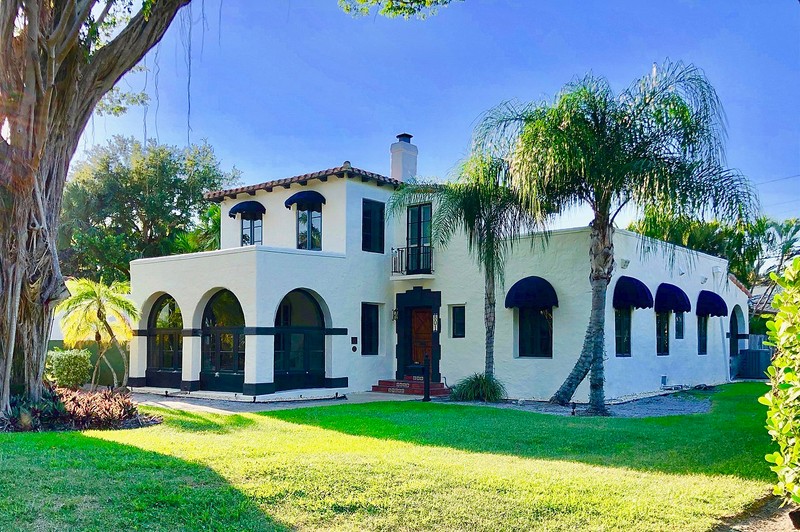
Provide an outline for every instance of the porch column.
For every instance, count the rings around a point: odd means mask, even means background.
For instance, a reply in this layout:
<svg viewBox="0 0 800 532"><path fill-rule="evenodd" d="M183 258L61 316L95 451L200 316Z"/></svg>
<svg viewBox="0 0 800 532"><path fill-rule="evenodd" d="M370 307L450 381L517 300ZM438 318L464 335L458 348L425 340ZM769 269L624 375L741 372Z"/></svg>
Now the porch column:
<svg viewBox="0 0 800 532"><path fill-rule="evenodd" d="M142 387L146 385L147 353L147 344L148 338L144 335L132 336L130 343L130 354L129 377L128 384L132 387Z"/></svg>
<svg viewBox="0 0 800 532"><path fill-rule="evenodd" d="M245 341L245 361L243 395L260 395L275 393L274 374L274 335L248 334Z"/></svg>
<svg viewBox="0 0 800 532"><path fill-rule="evenodd" d="M181 391L194 391L199 390L200 386L201 355L202 349L202 336L184 336L182 347L183 351L182 360Z"/></svg>

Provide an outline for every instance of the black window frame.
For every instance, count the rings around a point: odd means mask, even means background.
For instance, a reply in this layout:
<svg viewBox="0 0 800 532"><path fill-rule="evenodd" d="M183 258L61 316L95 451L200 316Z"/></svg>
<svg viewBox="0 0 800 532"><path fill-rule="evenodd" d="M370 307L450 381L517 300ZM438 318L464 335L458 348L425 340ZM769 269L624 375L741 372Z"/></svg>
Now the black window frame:
<svg viewBox="0 0 800 532"><path fill-rule="evenodd" d="M261 214L247 213L242 213L240 217L240 246L243 247L251 245L261 245L263 242L263 218ZM256 233L256 228L259 229L259 234L258 238L255 237ZM245 229L245 222L248 222L248 227ZM248 241L244 242L246 238Z"/></svg>
<svg viewBox="0 0 800 532"><path fill-rule="evenodd" d="M297 204L296 213L296 225L297 249L312 251L322 251L323 231L322 204L303 205ZM318 213L319 223L319 246L315 247L312 243L312 233L313 221ZM307 218L305 230L301 231L301 215L306 214ZM305 235L305 243L301 246L301 236Z"/></svg>
<svg viewBox="0 0 800 532"><path fill-rule="evenodd" d="M451 338L457 339L461 338L465 338L466 329L465 310L465 305L453 305L451 308Z"/></svg>
<svg viewBox="0 0 800 532"><path fill-rule="evenodd" d="M632 322L633 308L629 306L623 308L615 309L615 353L617 357L632 357Z"/></svg>
<svg viewBox="0 0 800 532"><path fill-rule="evenodd" d="M367 252L385 254L385 203L378 201L364 198L362 201L362 251Z"/></svg>
<svg viewBox="0 0 800 532"><path fill-rule="evenodd" d="M709 315L697 315L697 327L698 349L698 355L708 355L708 327Z"/></svg>
<svg viewBox="0 0 800 532"><path fill-rule="evenodd" d="M407 252L406 259L406 269L408 274L429 274L433 272L432 253L432 203L423 203L422 204L412 205L407 208L406 239Z"/></svg>
<svg viewBox="0 0 800 532"><path fill-rule="evenodd" d="M150 369L166 371L182 371L183 352L182 315L181 310L174 298L167 294L160 296L151 309L148 321L148 328L147 367ZM178 323L171 323L169 327L160 327L158 323L158 316L164 308L168 308L169 320L175 319ZM164 364L168 352L170 364Z"/></svg>
<svg viewBox="0 0 800 532"><path fill-rule="evenodd" d="M656 318L655 322L656 330L656 356L669 356L670 352L670 330L669 332L670 316L671 312L656 312ZM661 348L666 347L666 350Z"/></svg>
<svg viewBox="0 0 800 532"><path fill-rule="evenodd" d="M367 303L361 302L361 343L362 341L361 352L362 356L374 356L379 355L380 343L380 305L373 303Z"/></svg>
<svg viewBox="0 0 800 532"><path fill-rule="evenodd" d="M685 312L675 312L675 339L685 339Z"/></svg>
<svg viewBox="0 0 800 532"><path fill-rule="evenodd" d="M529 307L520 307L518 310L518 337L517 345L519 358L532 358L553 359L553 316L552 307L541 309ZM545 349L541 350L543 344L542 333L545 330L549 331ZM531 338L526 340L526 334L531 334Z"/></svg>

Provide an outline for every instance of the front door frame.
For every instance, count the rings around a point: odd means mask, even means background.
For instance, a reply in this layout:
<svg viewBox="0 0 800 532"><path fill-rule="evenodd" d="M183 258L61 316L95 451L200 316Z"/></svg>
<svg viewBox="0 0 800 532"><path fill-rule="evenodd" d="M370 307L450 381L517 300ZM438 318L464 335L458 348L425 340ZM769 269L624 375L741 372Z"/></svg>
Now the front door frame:
<svg viewBox="0 0 800 532"><path fill-rule="evenodd" d="M429 308L437 318L437 326L433 332L432 339L431 366L431 382L441 382L440 362L441 358L441 346L440 342L441 326L440 310L441 306L441 292L424 289L419 285L412 289L396 295L396 307L398 311L398 318L396 324L396 334L397 338L396 351L396 379L403 380L407 374L406 367L412 364L411 339L411 311L415 308Z"/></svg>

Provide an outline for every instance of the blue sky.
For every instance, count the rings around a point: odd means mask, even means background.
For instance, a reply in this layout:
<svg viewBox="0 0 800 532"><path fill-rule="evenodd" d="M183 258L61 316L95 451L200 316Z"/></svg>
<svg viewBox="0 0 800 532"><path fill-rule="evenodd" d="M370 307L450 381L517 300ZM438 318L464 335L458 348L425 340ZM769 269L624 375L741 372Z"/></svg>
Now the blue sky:
<svg viewBox="0 0 800 532"><path fill-rule="evenodd" d="M381 17L352 18L337 7L336 0L223 0L194 0L191 10L185 9L161 43L146 59L147 74L132 74L121 80L121 88L147 91L152 97L148 108L133 109L123 117L96 117L84 133L81 150L116 134L157 137L160 142L181 145L207 138L226 168L239 167L244 183L255 183L340 165L345 159L364 169L386 174L389 170L389 146L398 132L411 132L420 151L419 173L429 177L444 177L466 152L475 120L487 109L507 99L534 100L553 97L568 80L590 71L606 76L619 90L649 71L653 62L682 59L702 67L721 97L728 119L728 163L758 183L800 174L800 6L795 0L747 1L602 2L598 1L467 0L455 3L427 21L388 20ZM766 213L779 218L800 215L800 176L757 187ZM189 113L187 60L191 35L191 109ZM585 213L578 213L573 225L588 223Z"/></svg>

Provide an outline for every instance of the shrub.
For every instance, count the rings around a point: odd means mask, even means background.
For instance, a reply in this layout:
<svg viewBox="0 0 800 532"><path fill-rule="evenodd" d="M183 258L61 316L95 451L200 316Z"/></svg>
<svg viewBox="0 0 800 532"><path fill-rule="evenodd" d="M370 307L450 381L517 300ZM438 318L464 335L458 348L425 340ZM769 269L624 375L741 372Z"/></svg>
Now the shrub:
<svg viewBox="0 0 800 532"><path fill-rule="evenodd" d="M0 429L20 431L30 431L39 430L45 427L58 426L66 422L67 414L56 390L50 386L46 386L43 391L41 400L35 403L30 401L27 397L20 395L12 396L10 400L10 409L8 417L3 420L5 426L0 426Z"/></svg>
<svg viewBox="0 0 800 532"><path fill-rule="evenodd" d="M768 407L767 421L766 426L772 438L779 446L779 451L766 455L766 460L772 464L771 469L779 477L774 489L775 494L783 497L786 502L790 500L800 504L800 256L785 270L781 279L772 274L773 278L784 291L774 297L773 305L778 311L774 318L767 323L769 342L776 350L772 364L768 369L771 390L758 400Z"/></svg>
<svg viewBox="0 0 800 532"><path fill-rule="evenodd" d="M55 382L56 386L72 389L78 389L89 381L92 369L91 360L91 353L87 350L75 350L56 350L48 352L47 359L48 378Z"/></svg>
<svg viewBox="0 0 800 532"><path fill-rule="evenodd" d="M451 398L460 401L475 401L498 402L504 399L506 395L506 391L504 385L496 377L481 373L477 373L462 380L455 385L451 393Z"/></svg>

